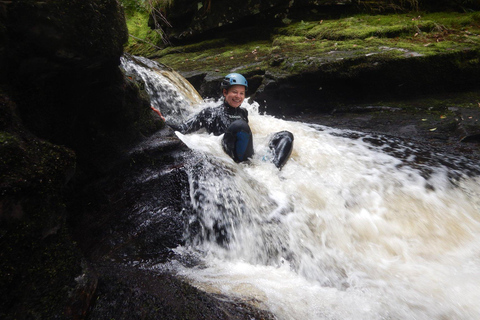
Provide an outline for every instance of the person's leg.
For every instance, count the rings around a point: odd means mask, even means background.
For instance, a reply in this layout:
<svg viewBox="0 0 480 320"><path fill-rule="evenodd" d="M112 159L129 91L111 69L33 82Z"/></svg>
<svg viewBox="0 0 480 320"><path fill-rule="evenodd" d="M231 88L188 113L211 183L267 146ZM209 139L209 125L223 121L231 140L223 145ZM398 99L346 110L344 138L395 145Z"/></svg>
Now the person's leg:
<svg viewBox="0 0 480 320"><path fill-rule="evenodd" d="M269 148L272 150L274 157L272 161L277 168L281 169L291 155L293 149L293 145L294 137L292 133L288 131L282 131L274 134L271 139L269 143Z"/></svg>
<svg viewBox="0 0 480 320"><path fill-rule="evenodd" d="M253 138L251 130L248 123L242 120L236 120L228 127L224 135L222 142L222 146L224 151L236 162L240 162L248 160L254 153L253 144Z"/></svg>

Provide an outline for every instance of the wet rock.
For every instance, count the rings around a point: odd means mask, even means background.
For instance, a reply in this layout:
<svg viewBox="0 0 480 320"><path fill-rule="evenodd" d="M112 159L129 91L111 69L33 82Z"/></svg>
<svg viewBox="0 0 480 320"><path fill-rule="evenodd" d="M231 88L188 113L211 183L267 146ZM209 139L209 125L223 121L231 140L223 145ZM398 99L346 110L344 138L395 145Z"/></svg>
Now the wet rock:
<svg viewBox="0 0 480 320"><path fill-rule="evenodd" d="M187 150L170 130L164 129L129 152L127 157L121 162L104 178L92 181L76 190L76 196L70 206L73 213L70 220L74 236L79 242L79 246L90 261L114 260L124 262L130 262L151 259L157 262L166 261L174 248L182 243L183 228L183 217L177 214L183 210L183 199L187 186L187 178L182 169Z"/></svg>
<svg viewBox="0 0 480 320"><path fill-rule="evenodd" d="M271 314L254 308L242 302L232 300L227 297L205 293L168 274L160 272L154 273L123 266L105 263L96 267L103 275L100 279L95 304L92 309L90 315L92 319L124 319L128 318L155 319L240 319L276 319Z"/></svg>
<svg viewBox="0 0 480 320"><path fill-rule="evenodd" d="M141 88L127 79L119 69L120 57L123 53L123 45L128 38L125 20L121 6L114 0L87 1L74 0L67 3L59 1L18 1L0 5L4 8L2 36L6 39L0 51L1 83L8 84L10 94L17 104L20 117L33 134L57 144L68 146L76 151L79 163L92 172L108 171L109 163L115 160L129 146L160 128L163 123L152 116L147 97L140 95Z"/></svg>
<svg viewBox="0 0 480 320"><path fill-rule="evenodd" d="M168 271L168 264L173 258L186 266L194 266L197 262L193 259L177 255L174 249L184 244L184 232L189 211L184 206L189 194L188 178L183 168L191 152L175 136L171 130L165 128L129 152L129 159L119 164L108 177L92 182L76 192L78 196L70 206L76 208L71 219L73 233L98 278L98 282L90 308L89 319L122 318L168 319L274 319L270 314L240 301L234 301L226 297L203 292L177 278Z"/></svg>
<svg viewBox="0 0 480 320"><path fill-rule="evenodd" d="M0 159L0 242L2 249L0 255L0 292L3 298L0 304L0 319L59 319L85 316L95 286L95 276L88 276L88 281L80 281L83 275L89 275L83 255L72 239L66 222L69 212L67 206L73 185L108 171L129 146L160 128L164 122L154 118L147 99L143 98L135 83L127 81L118 67L127 33L123 11L116 0L74 1L5 1L0 3Z"/></svg>
<svg viewBox="0 0 480 320"><path fill-rule="evenodd" d="M459 125L457 131L461 138L462 143L463 142L480 143L480 105L479 108L468 108L470 109L462 108L456 108L456 112L458 116L459 121Z"/></svg>
<svg viewBox="0 0 480 320"><path fill-rule="evenodd" d="M244 73L247 79L251 85L248 92L249 98L259 103L261 110L273 115L289 116L303 112L329 113L340 107L347 105L364 105L374 101L387 100L400 100L425 95L439 95L445 92L458 92L475 90L479 80L477 75L480 71L480 64L474 62L467 67L459 67L462 61L476 60L479 54L477 50L466 50L462 52L428 57L401 59L399 60L372 56L368 57L346 58L340 61L332 61L317 65L312 65L303 72L298 73L285 71L280 68L272 68ZM219 97L218 88L223 75L203 70L179 72L188 80L192 79L192 83L200 94L205 97ZM375 110L366 110L371 113ZM305 63L300 62L305 68Z"/></svg>
<svg viewBox="0 0 480 320"><path fill-rule="evenodd" d="M32 134L25 128L16 112L16 104L6 95L0 93L0 121L2 129L0 136L0 244L0 294L2 298L0 304L0 319L59 318L69 304L68 295L78 287L74 279L82 273L82 255L70 237L66 223L66 205L68 193L65 187L75 173L75 155L72 150L38 138Z"/></svg>
<svg viewBox="0 0 480 320"><path fill-rule="evenodd" d="M166 36L175 43L195 38L204 38L210 34L222 32L232 32L239 38L252 37L252 30L257 37L262 30L253 28L260 24L266 29L267 27L280 24L291 15L301 12L305 16L310 12L314 13L327 7L335 7L331 11L346 11L346 5L353 5L351 0L324 0L282 1L278 0L260 1L255 1L246 6L244 1L227 1L223 0L213 2L209 0L193 2L183 0L171 2L165 9L165 16L169 24L163 24L162 29L166 31ZM157 17L156 21L162 21L161 17Z"/></svg>

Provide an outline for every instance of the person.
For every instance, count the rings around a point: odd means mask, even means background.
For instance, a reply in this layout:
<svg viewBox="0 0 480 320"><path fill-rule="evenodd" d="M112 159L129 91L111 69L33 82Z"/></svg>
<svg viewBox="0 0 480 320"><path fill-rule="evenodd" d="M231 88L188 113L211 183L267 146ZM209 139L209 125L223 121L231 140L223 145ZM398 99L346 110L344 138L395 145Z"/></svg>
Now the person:
<svg viewBox="0 0 480 320"><path fill-rule="evenodd" d="M190 133L205 128L208 133L212 133L217 136L223 134L222 143L223 150L236 162L241 162L246 161L252 157L254 153L253 142L253 135L248 123L248 111L241 106L245 98L248 87L248 83L245 77L238 73L230 73L224 77L220 86L224 100L222 104L218 106L205 108L196 115L184 123L179 125L174 124L167 121L167 124L175 130L185 134ZM293 134L287 131L276 132L270 141L269 146L273 154L272 162L279 168L283 166L293 150Z"/></svg>

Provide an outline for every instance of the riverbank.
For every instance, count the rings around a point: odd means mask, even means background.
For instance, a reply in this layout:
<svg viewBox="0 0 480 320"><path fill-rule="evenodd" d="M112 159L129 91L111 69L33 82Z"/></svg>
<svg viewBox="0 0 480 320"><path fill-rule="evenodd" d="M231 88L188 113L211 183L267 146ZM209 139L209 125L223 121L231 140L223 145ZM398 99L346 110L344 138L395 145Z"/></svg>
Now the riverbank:
<svg viewBox="0 0 480 320"><path fill-rule="evenodd" d="M480 37L480 13L458 13L452 12L373 15L358 13L337 13L333 16L329 12L312 17L305 15L282 20L281 25L265 22L265 26L248 25L237 29L219 27L214 34L208 33L174 43L159 50L147 43L126 47L127 52L143 55L167 65L182 74L196 85L203 96L215 96L219 93L216 87L212 88L208 83L219 79L226 73L235 72L245 74L250 81L250 92L260 97L273 88L272 82L295 94L289 87L296 88L294 81L316 90L310 94L334 102L341 98L368 98L404 96L441 92L445 89L462 91L474 88L478 81Z"/></svg>
<svg viewBox="0 0 480 320"><path fill-rule="evenodd" d="M479 128L480 114L480 96L478 91L461 93L438 95L434 98L430 97L417 98L399 101L379 102L368 105L353 105L339 107L327 114L304 113L287 119L319 124L336 128L360 131L366 133L379 134L396 137L431 146L440 151L455 155L460 155L475 159L480 159L480 132Z"/></svg>

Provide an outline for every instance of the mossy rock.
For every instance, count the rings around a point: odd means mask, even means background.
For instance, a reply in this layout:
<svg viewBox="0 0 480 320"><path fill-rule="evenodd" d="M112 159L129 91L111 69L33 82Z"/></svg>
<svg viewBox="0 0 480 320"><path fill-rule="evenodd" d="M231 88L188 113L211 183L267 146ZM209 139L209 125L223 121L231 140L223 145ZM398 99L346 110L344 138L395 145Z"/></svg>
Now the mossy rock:
<svg viewBox="0 0 480 320"><path fill-rule="evenodd" d="M287 113L292 114L315 109L320 112L329 112L339 104L352 103L365 103L369 101L399 98L403 99L417 95L441 93L445 91L458 92L472 90L479 84L480 60L480 16L477 12L465 13L452 12L387 14L347 13L343 16L331 17L325 14L326 19L318 20L318 16L295 14L296 20L292 19L281 26L270 28L261 25L260 29L268 29L268 38L254 36L266 31L257 30L251 25L252 30L240 29L253 37L248 41L232 36L241 30L224 29L206 40L192 39L188 42L156 51L151 57L181 73L189 80L203 97L218 97L218 85L223 75L232 72L239 72L246 76L250 84L249 95L263 107L268 104L269 112L281 114Z"/></svg>
<svg viewBox="0 0 480 320"><path fill-rule="evenodd" d="M0 121L5 125L0 133L0 227L0 291L3 298L0 307L0 318L30 318L34 319L61 318L69 304L69 296L77 286L75 278L82 273L82 256L71 239L66 226L66 184L75 171L75 154L70 150L37 138L24 128L16 112L16 105L4 94L0 94Z"/></svg>

